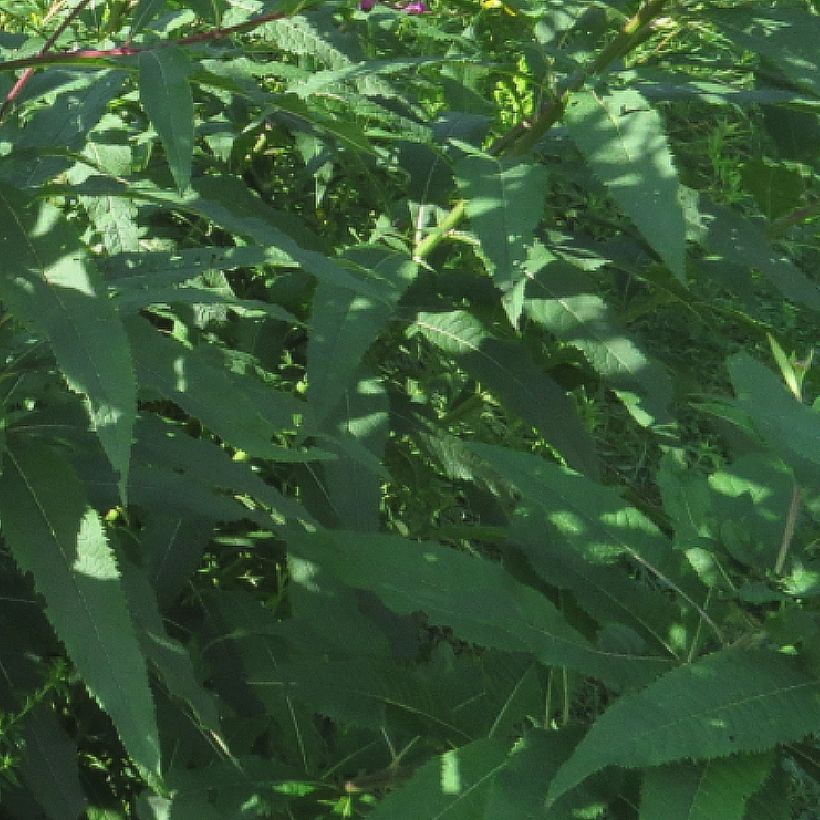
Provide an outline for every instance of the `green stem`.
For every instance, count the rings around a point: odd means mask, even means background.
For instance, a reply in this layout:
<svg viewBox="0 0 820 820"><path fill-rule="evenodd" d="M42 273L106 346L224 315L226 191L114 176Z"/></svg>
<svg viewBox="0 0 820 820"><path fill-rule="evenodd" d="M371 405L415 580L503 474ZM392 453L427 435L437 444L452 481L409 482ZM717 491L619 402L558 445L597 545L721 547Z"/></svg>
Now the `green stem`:
<svg viewBox="0 0 820 820"><path fill-rule="evenodd" d="M562 118L570 95L579 90L592 78L605 72L611 64L631 51L651 33L651 23L671 0L650 0L631 18L624 25L620 32L603 50L588 69L579 70L566 79L552 97L545 103L531 122L520 123L496 141L489 151L495 155L508 154L517 156L528 152L548 130ZM415 250L414 259L421 261L429 256L466 215L466 200L459 200L435 230L419 243Z"/></svg>

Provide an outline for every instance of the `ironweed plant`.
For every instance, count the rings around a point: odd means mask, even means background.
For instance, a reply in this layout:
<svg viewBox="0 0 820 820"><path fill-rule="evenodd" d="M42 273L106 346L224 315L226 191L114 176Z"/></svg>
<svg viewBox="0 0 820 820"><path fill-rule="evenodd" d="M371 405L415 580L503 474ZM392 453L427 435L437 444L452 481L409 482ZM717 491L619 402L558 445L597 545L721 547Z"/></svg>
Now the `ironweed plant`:
<svg viewBox="0 0 820 820"><path fill-rule="evenodd" d="M820 760L820 402L812 357L820 308L818 3L801 0L480 0L408 2L258 0L6 0L0 7L0 397L0 815L5 818L184 820L363 817L374 820L779 819L814 816Z"/></svg>

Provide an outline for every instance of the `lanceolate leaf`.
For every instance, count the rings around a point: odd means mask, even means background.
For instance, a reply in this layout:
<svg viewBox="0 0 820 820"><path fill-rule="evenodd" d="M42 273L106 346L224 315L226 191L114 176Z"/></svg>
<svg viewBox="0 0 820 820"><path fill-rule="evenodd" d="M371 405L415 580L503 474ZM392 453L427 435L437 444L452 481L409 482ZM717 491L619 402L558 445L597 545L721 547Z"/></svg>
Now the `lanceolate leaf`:
<svg viewBox="0 0 820 820"><path fill-rule="evenodd" d="M425 612L433 623L451 626L458 637L487 647L532 654L543 663L565 665L587 674L624 682L645 682L669 667L669 661L658 657L610 653L596 649L568 624L560 613L546 597L517 581L498 564L429 543L421 544L393 536L355 532L327 531L309 534L292 530L292 551L350 586L375 592L388 607L399 613Z"/></svg>
<svg viewBox="0 0 820 820"><path fill-rule="evenodd" d="M820 285L810 279L787 257L775 249L767 239L762 225L727 208L707 202L701 207L705 223L702 242L711 251L719 255L727 262L737 264L745 268L760 271L772 285L786 297L798 304L820 311Z"/></svg>
<svg viewBox="0 0 820 820"><path fill-rule="evenodd" d="M26 784L51 820L62 820L67 817L76 818L85 809L87 801L80 782L77 762L78 758L77 748L59 724L56 714L40 702L25 717L25 749L21 765L21 773Z"/></svg>
<svg viewBox="0 0 820 820"><path fill-rule="evenodd" d="M604 713L592 727L571 758L559 771L550 787L548 800L555 800L590 775L607 766L630 768L661 765L686 758L705 760L746 752L757 752L778 744L797 740L820 729L820 680L805 670L798 659L772 651L746 651L729 649L708 656L696 663L675 669L637 694L624 696Z"/></svg>
<svg viewBox="0 0 820 820"><path fill-rule="evenodd" d="M482 739L465 746L453 749L425 764L403 787L386 798L369 816L375 820L435 820L477 820L486 816L484 811L495 777L504 767L508 752L506 745L490 739Z"/></svg>
<svg viewBox="0 0 820 820"><path fill-rule="evenodd" d="M787 463L799 467L810 461L811 467L805 466L801 471L811 471L815 473L820 465L820 414L792 396L780 379L745 352L732 357L727 364L737 397L737 403L751 418L759 433Z"/></svg>
<svg viewBox="0 0 820 820"><path fill-rule="evenodd" d="M598 475L593 441L584 427L573 403L562 389L534 362L521 344L515 341L504 341L493 338L476 318L464 310L442 313L419 313L414 327L445 352L452 354L467 371L497 395L508 409L536 427L545 438L562 453L573 467L591 476Z"/></svg>
<svg viewBox="0 0 820 820"><path fill-rule="evenodd" d="M392 313L402 293L414 278L416 265L400 254L375 253L365 255L372 258L372 270L379 278L373 277L373 283L380 288L382 296L379 301L320 281L315 293L310 327L312 332L308 344L308 393L309 423L320 427L328 414L333 411L360 365L362 356L373 343Z"/></svg>
<svg viewBox="0 0 820 820"><path fill-rule="evenodd" d="M676 170L660 117L636 90L623 90L604 95L592 91L579 93L573 96L566 112L565 121L573 140L581 151L595 174L606 186L622 209L633 221L646 241L677 277L682 280L685 274L685 227L683 211L679 199L679 188Z"/></svg>
<svg viewBox="0 0 820 820"><path fill-rule="evenodd" d="M46 602L46 614L87 686L112 719L124 745L134 761L149 772L158 773L160 754L154 707L143 660L120 583L120 572L97 513L87 505L80 482L69 465L51 448L21 444L5 451L0 487L0 519L5 540L19 566L34 577L35 586Z"/></svg>
<svg viewBox="0 0 820 820"><path fill-rule="evenodd" d="M739 755L711 760L701 765L682 763L649 769L644 778L639 820L712 820L719 817L723 820L743 820L747 801L760 787L771 770L774 757L770 752L756 755Z"/></svg>
<svg viewBox="0 0 820 820"><path fill-rule="evenodd" d="M125 73L120 71L91 72L80 87L58 95L54 102L38 110L20 133L15 133L11 120L0 131L0 142L9 138L14 146L16 161L3 166L0 176L5 177L9 183L22 188L35 188L65 170L71 163L71 159L58 153L69 151L80 151L90 131L97 126L109 103L120 91L125 80ZM31 159L25 156L33 153Z"/></svg>
<svg viewBox="0 0 820 820"><path fill-rule="evenodd" d="M654 567L660 572L669 565L669 544L657 527L637 509L627 504L616 489L596 483L567 468L550 462L540 456L518 452L497 446L469 443L468 447L482 458L491 469L521 492L528 502L542 509L547 520L561 539L589 561L606 562L627 555L648 568Z"/></svg>
<svg viewBox="0 0 820 820"><path fill-rule="evenodd" d="M71 228L54 207L27 200L22 193L0 184L0 294L18 319L32 325L49 340L58 364L70 388L86 397L90 418L111 463L118 473L121 496L126 496L132 429L136 414L136 388L128 341L119 318L107 295L94 267Z"/></svg>
<svg viewBox="0 0 820 820"><path fill-rule="evenodd" d="M194 116L192 95L189 78L192 68L186 53L180 48L171 47L140 51L139 67L140 103L154 126L162 142L175 183L180 191L184 191L190 184L193 146Z"/></svg>
<svg viewBox="0 0 820 820"><path fill-rule="evenodd" d="M706 16L717 23L733 40L772 63L797 85L812 91L816 95L820 95L820 63L817 46L820 35L820 18L816 15L797 9L779 8L775 5L769 10L739 7L735 9L709 9Z"/></svg>
<svg viewBox="0 0 820 820"><path fill-rule="evenodd" d="M288 395L271 390L266 392L266 415L253 399L253 385L239 390L238 384L251 381L251 377L241 377L217 366L198 348L191 349L157 332L139 317L128 324L137 357L136 365L141 385L152 388L178 404L231 444L252 455L282 461L307 461L328 456L319 452L281 446L273 443L272 438L293 427L293 415L301 406ZM274 414L281 424L276 425L267 414Z"/></svg>
<svg viewBox="0 0 820 820"><path fill-rule="evenodd" d="M542 218L547 174L545 166L525 163L512 164L492 157L469 156L457 163L456 174L461 194L467 199L467 212L472 227L491 266L491 272L496 283L506 298L506 309L512 323L516 324L520 316L522 294L513 295L513 288L524 279L523 264L533 231Z"/></svg>
<svg viewBox="0 0 820 820"><path fill-rule="evenodd" d="M212 695L204 689L196 677L190 655L183 645L167 634L160 612L156 596L144 571L128 562L123 562L122 580L137 630L139 642L145 656L168 691L187 705L202 726L218 734L220 730L218 709Z"/></svg>
<svg viewBox="0 0 820 820"><path fill-rule="evenodd" d="M669 422L668 406L672 395L671 379L659 364L646 356L618 323L606 302L594 292L594 287L577 268L557 260L543 249L541 253L530 258L527 265L533 275L527 286L524 308L526 315L563 340L583 351L593 368L606 379L606 383L622 397L636 421L644 425Z"/></svg>

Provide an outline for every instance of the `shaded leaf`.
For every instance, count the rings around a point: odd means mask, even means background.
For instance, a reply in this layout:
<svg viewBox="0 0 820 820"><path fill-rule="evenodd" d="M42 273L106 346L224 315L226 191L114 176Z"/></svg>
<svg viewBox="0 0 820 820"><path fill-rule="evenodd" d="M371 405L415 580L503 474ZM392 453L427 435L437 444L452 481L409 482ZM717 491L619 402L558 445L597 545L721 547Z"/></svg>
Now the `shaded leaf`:
<svg viewBox="0 0 820 820"><path fill-rule="evenodd" d="M751 419L758 432L787 463L805 472L815 472L820 464L820 414L796 399L777 376L746 353L739 353L729 358L728 367L737 398L737 404Z"/></svg>
<svg viewBox="0 0 820 820"><path fill-rule="evenodd" d="M119 318L109 299L94 267L72 229L55 207L26 200L23 194L5 186L0 186L0 294L20 320L32 325L48 339L69 388L86 397L90 418L104 449L119 477L121 496L125 499L128 476L132 429L136 414L136 388L128 341Z"/></svg>
<svg viewBox="0 0 820 820"><path fill-rule="evenodd" d="M153 701L144 664L120 582L120 572L97 513L87 506L80 482L69 465L50 448L30 445L7 450L0 479L0 518L5 539L19 567L33 575L36 587L46 602L46 614L92 694L111 717L131 758L149 773L159 771L159 744Z"/></svg>
<svg viewBox="0 0 820 820"><path fill-rule="evenodd" d="M710 203L703 203L701 207L705 225L702 241L707 248L720 256L726 261L748 269L760 271L773 286L789 299L817 311L820 310L820 284L812 280L786 256L775 249L768 240L761 225L725 207Z"/></svg>
<svg viewBox="0 0 820 820"><path fill-rule="evenodd" d="M524 309L528 317L537 322L559 338L583 351L590 364L623 399L627 408L636 420L643 425L665 423L670 420L668 406L672 396L672 384L668 373L656 362L647 357L619 324L613 312L604 300L594 292L595 288L578 269L566 263L559 262L542 248L540 253L534 253L527 265L533 277L527 284Z"/></svg>
<svg viewBox="0 0 820 820"><path fill-rule="evenodd" d="M578 415L575 405L562 389L533 361L520 342L496 340L475 317L465 311L453 311L444 313L418 313L414 327L442 350L455 356L464 369L494 392L509 410L537 428L542 435L564 455L572 466L593 476L597 475L597 465L593 443Z"/></svg>
<svg viewBox="0 0 820 820"><path fill-rule="evenodd" d="M371 281L381 289L381 298L377 300L322 282L318 286L314 295L307 354L309 423L320 427L329 413L333 412L343 393L361 364L362 357L375 340L392 314L403 292L413 280L417 265L401 254L376 252L364 256L372 266L373 276Z"/></svg>
<svg viewBox="0 0 820 820"><path fill-rule="evenodd" d="M142 50L139 54L139 77L140 103L160 137L175 183L180 191L186 190L190 184L193 147L194 119L193 99L189 79L192 69L188 56L183 49L175 47Z"/></svg>
<svg viewBox="0 0 820 820"><path fill-rule="evenodd" d="M586 673L609 679L645 682L669 667L664 658L601 651L591 645L565 621L562 615L546 597L517 581L498 564L466 555L431 543L417 543L393 536L339 531L321 531L311 534L292 531L292 551L350 586L375 592L388 607L400 613L425 612L432 623L450 625L458 637L481 645L506 651L531 653L544 664L562 664Z"/></svg>
<svg viewBox="0 0 820 820"><path fill-rule="evenodd" d="M423 765L404 786L381 801L369 816L376 820L432 820L437 817L446 820L474 820L485 817L484 809L494 778L504 765L508 751L506 745L490 739L481 739L465 746L453 749Z"/></svg>
<svg viewBox="0 0 820 820"><path fill-rule="evenodd" d="M770 753L755 755L740 755L712 760L700 765L682 763L650 769L644 777L639 820L712 820L718 816L723 820L743 820L747 801L760 787L771 770L774 756Z"/></svg>
<svg viewBox="0 0 820 820"><path fill-rule="evenodd" d="M637 90L622 90L603 95L590 91L573 95L566 111L565 122L572 138L596 175L605 185L620 206L635 224L646 241L676 276L683 281L685 274L685 226L676 169L660 117Z"/></svg>
<svg viewBox="0 0 820 820"><path fill-rule="evenodd" d="M687 758L706 760L744 752L756 752L776 744L797 740L820 729L820 681L804 670L798 659L770 651L723 650L703 658L695 663L677 668L636 694L623 696L595 722L570 759L559 771L550 787L549 800L555 800L590 775L607 766L631 768L660 765Z"/></svg>
<svg viewBox="0 0 820 820"><path fill-rule="evenodd" d="M281 461L303 462L329 456L319 451L273 444L273 437L293 429L293 414L299 411L302 405L291 397L272 388L266 391L266 406L263 411L254 400L254 392L250 385L243 389L239 386L252 381L252 377L229 373L224 367L219 367L199 348L189 348L158 332L141 318L136 318L127 324L136 356L135 363L141 386L152 388L176 403L228 442L251 455ZM271 420L270 414L275 414L278 425Z"/></svg>
<svg viewBox="0 0 820 820"><path fill-rule="evenodd" d="M524 279L523 265L533 232L542 218L546 191L547 170L544 166L518 162L514 163L488 156L471 155L464 158L456 165L456 176L460 192L467 202L466 207L472 229L480 241L482 250L489 261L493 278L505 297L505 307L511 322L517 324L521 310L521 293L515 294L513 289Z"/></svg>
<svg viewBox="0 0 820 820"><path fill-rule="evenodd" d="M40 702L30 710L25 719L25 749L20 766L20 772L28 787L51 820L76 819L85 809L87 801L79 779L78 756L77 748L59 724L56 715Z"/></svg>

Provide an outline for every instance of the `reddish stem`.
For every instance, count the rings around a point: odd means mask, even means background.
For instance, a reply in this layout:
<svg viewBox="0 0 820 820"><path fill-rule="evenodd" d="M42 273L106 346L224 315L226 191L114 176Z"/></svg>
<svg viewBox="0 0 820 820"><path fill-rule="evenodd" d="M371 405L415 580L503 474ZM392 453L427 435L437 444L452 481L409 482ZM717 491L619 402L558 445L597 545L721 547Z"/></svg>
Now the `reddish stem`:
<svg viewBox="0 0 820 820"><path fill-rule="evenodd" d="M0 109L0 121L14 100L18 96L38 66L70 60L90 60L135 55L141 52L174 46L184 46L226 37L232 34L251 30L261 25L287 16L286 12L281 11L268 13L230 27L212 29L175 40L166 40L146 48L127 45L106 49L84 49L52 52L48 50L82 9L91 0L80 0L79 4L47 41L39 54L30 58L0 62L0 71L25 69L7 96Z"/></svg>
<svg viewBox="0 0 820 820"><path fill-rule="evenodd" d="M85 7L89 4L90 0L80 0L76 6L57 27L53 33L46 40L40 52L41 55L45 54L56 42L62 34ZM34 72L34 67L29 67L22 74L6 97L0 109L0 120L1 120L14 100L22 91Z"/></svg>

